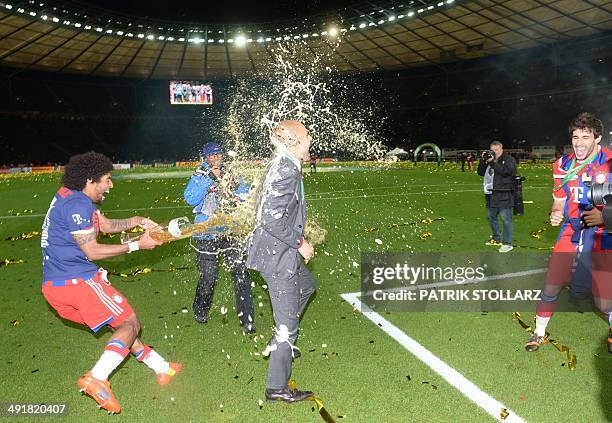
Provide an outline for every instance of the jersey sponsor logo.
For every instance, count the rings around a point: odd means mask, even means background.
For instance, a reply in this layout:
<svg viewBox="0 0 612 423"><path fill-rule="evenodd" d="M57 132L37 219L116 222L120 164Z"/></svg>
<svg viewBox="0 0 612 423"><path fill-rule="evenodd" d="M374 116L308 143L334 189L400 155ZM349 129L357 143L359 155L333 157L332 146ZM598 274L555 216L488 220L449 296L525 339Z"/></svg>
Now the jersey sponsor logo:
<svg viewBox="0 0 612 423"><path fill-rule="evenodd" d="M73 221L78 225L82 224L83 222L83 220L80 214L73 214L72 217Z"/></svg>
<svg viewBox="0 0 612 423"><path fill-rule="evenodd" d="M576 203L580 203L580 198L583 196L584 192L584 187L580 186L572 186L574 187L570 187L572 202Z"/></svg>

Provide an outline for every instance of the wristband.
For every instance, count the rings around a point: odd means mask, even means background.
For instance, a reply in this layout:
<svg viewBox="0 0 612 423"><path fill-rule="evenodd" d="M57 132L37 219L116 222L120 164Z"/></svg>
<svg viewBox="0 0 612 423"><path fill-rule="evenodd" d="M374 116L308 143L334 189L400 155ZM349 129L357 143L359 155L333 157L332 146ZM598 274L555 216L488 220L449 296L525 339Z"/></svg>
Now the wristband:
<svg viewBox="0 0 612 423"><path fill-rule="evenodd" d="M139 245L137 241L133 241L128 243L128 253L139 250Z"/></svg>

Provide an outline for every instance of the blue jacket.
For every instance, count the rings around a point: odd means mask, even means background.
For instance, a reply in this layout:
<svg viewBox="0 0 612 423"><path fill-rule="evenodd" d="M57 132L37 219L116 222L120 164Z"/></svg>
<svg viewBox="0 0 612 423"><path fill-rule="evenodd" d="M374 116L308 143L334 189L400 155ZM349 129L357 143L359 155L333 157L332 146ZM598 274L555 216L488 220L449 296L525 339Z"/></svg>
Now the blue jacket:
<svg viewBox="0 0 612 423"><path fill-rule="evenodd" d="M220 199L219 182L212 172L208 163L204 162L191 177L184 191L183 195L188 205L193 206L194 222L198 223L206 221L218 208ZM249 192L249 186L242 178L238 177L238 186L233 193L243 201ZM213 239L214 235L210 234L206 234L200 237L194 237L201 239Z"/></svg>

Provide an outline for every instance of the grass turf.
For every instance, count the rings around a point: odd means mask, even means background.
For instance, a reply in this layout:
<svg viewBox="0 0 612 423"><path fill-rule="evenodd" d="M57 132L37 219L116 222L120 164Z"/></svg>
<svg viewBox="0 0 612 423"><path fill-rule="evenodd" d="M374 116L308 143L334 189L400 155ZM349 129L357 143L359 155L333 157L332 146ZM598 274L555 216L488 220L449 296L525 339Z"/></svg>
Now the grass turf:
<svg viewBox="0 0 612 423"><path fill-rule="evenodd" d="M388 252L491 251L483 245L489 234L479 176L450 167L401 165L385 169L349 164L341 171L304 176L310 211L329 232L325 244L317 248L317 257L310 265L319 287L302 321L298 344L304 354L293 364L298 386L316 391L336 421L487 421L491 418L339 297L339 293L359 291L359 262L361 251ZM110 279L127 297L142 321L142 338L169 359L183 361L185 369L170 386L158 387L150 370L131 358L112 376L113 390L124 408L118 420L219 421L320 421L311 402L292 405L261 403L268 364L259 354L272 332L271 308L262 280L253 274L258 338L243 336L234 312L234 297L228 273L221 271L209 324L195 324L190 308L198 276L189 242L183 241L99 263L112 272L128 274L138 268L154 268L154 272ZM535 354L526 354L521 347L526 335L507 313L388 313L387 318L496 399L530 421L604 421L612 419L610 358L605 351L605 325L595 314L557 313L550 325L550 331L579 357L576 372L565 369L565 357L550 346ZM75 380L96 362L108 333L94 334L59 319L40 295L40 237L13 241L6 238L39 230L45 211L60 182L57 174L0 179L0 258L23 259L25 263L0 267L3 306L0 310L2 332L0 401L69 403L69 420L91 421L102 413L92 400L79 395ZM128 217L132 210L161 222L190 213L180 199L185 180L165 169L153 179L131 179L132 172L117 172L120 176L101 210L111 217ZM525 184L526 216L514 218L514 237L518 252L550 248L557 232L546 224L550 201L550 166L536 165L519 169L528 178ZM188 269L164 273L172 267ZM538 240L531 234L541 229Z"/></svg>

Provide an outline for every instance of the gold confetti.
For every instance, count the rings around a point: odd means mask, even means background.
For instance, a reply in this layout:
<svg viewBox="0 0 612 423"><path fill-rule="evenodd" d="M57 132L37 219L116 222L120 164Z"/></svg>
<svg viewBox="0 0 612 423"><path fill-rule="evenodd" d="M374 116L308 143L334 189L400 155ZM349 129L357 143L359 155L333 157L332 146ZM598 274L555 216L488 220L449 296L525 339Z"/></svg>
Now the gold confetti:
<svg viewBox="0 0 612 423"><path fill-rule="evenodd" d="M568 368L571 370L575 370L577 360L575 355L570 353L570 351L568 347L564 345L561 345L558 341L551 339L549 341L560 353L566 352Z"/></svg>
<svg viewBox="0 0 612 423"><path fill-rule="evenodd" d="M145 231L145 229L139 226L137 226L125 232L134 233L141 233Z"/></svg>
<svg viewBox="0 0 612 423"><path fill-rule="evenodd" d="M365 230L365 232L370 233L378 230L377 228L373 227L366 227Z"/></svg>
<svg viewBox="0 0 612 423"><path fill-rule="evenodd" d="M12 209L11 209L9 210L8 210L7 214L13 216L20 216L23 214L31 214L35 211L32 209L25 209L22 211L16 211Z"/></svg>
<svg viewBox="0 0 612 423"><path fill-rule="evenodd" d="M144 268L136 268L133 272L127 273L123 273L109 272L109 274L120 277L125 278L153 272L174 272L178 270L190 270L190 267L179 267L177 268L172 266L167 269L155 269L146 267Z"/></svg>
<svg viewBox="0 0 612 423"><path fill-rule="evenodd" d="M566 353L568 368L571 370L575 370L577 362L577 359L575 355L570 353L570 349L566 346L561 344L557 341L553 339L550 339L550 334L547 332L545 335L546 340L551 344L561 353ZM532 326L528 325L522 320L519 312L514 312L512 315L512 319L517 321L525 331L529 333L533 333Z"/></svg>
<svg viewBox="0 0 612 423"><path fill-rule="evenodd" d="M509 413L507 409L506 408L502 408L500 411L500 417L502 420L506 420L509 415Z"/></svg>
<svg viewBox="0 0 612 423"><path fill-rule="evenodd" d="M13 326L16 326L20 324L21 322L20 320L16 319L11 321L10 320L10 324Z"/></svg>
<svg viewBox="0 0 612 423"><path fill-rule="evenodd" d="M21 259L4 259L0 261L0 267L5 266L5 267L14 264L21 264L25 263L25 260Z"/></svg>
<svg viewBox="0 0 612 423"><path fill-rule="evenodd" d="M40 231L32 231L27 233L23 233L17 236L12 236L5 239L7 240L13 241L29 239L40 235Z"/></svg>
<svg viewBox="0 0 612 423"><path fill-rule="evenodd" d="M321 416L326 423L335 423L335 421L327 411L324 406L323 401L319 398L313 395L312 397L308 398L308 400L314 401L316 405L318 411ZM288 387L291 391L297 389L297 382L291 378L288 383Z"/></svg>
<svg viewBox="0 0 612 423"><path fill-rule="evenodd" d="M432 233L430 232L425 232L420 235L420 239L424 240L428 238L432 237Z"/></svg>

